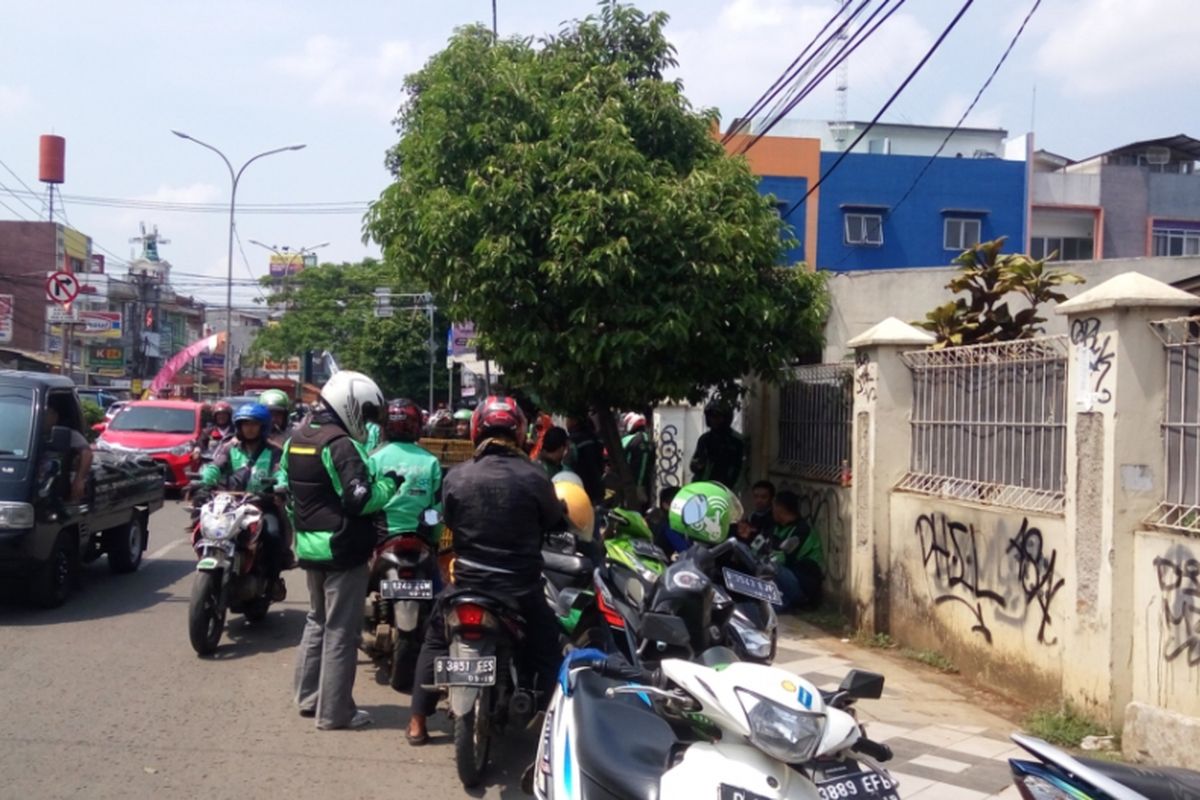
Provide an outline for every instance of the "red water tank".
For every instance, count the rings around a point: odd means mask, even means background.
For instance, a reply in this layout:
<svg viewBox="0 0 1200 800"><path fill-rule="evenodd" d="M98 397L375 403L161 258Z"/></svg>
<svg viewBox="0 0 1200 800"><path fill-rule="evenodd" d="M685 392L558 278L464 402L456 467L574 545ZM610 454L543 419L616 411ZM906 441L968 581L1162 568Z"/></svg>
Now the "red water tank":
<svg viewBox="0 0 1200 800"><path fill-rule="evenodd" d="M39 181L44 183L59 184L65 183L65 138L55 135L41 135L39 142Z"/></svg>

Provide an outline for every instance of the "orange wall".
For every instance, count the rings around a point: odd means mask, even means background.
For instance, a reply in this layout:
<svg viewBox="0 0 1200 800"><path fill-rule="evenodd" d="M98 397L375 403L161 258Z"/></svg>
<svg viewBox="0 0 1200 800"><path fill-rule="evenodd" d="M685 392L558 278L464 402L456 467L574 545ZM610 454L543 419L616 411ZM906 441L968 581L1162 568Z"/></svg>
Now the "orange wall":
<svg viewBox="0 0 1200 800"><path fill-rule="evenodd" d="M752 173L759 176L794 177L806 178L810 190L820 178L820 143L818 139L792 137L765 136L758 140L745 156ZM820 189L806 200L804 211L804 251L810 268L815 268L818 243L818 218ZM737 154L753 137L745 135L735 135L726 145L727 152ZM794 226L800 227L795 213L790 221Z"/></svg>

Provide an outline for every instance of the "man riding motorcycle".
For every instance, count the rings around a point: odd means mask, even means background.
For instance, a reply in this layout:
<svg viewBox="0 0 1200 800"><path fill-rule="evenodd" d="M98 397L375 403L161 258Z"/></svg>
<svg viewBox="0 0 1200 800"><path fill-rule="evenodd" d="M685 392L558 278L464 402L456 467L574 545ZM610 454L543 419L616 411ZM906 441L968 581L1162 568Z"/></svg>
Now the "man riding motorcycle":
<svg viewBox="0 0 1200 800"><path fill-rule="evenodd" d="M438 459L416 443L420 436L423 423L421 409L414 401L398 398L388 404L385 428L386 442L369 457L376 474L396 473L404 476L403 485L384 507L386 530L382 532L384 537L416 532L420 526L422 514L428 508L440 508L442 484L442 469ZM436 536L436 531L430 531L430 536ZM436 546L436 539L429 544Z"/></svg>
<svg viewBox="0 0 1200 800"><path fill-rule="evenodd" d="M203 430L197 449L199 455L212 451L226 439L234 434L233 411L232 405L225 401L219 401L212 406L212 422Z"/></svg>
<svg viewBox="0 0 1200 800"><path fill-rule="evenodd" d="M241 405L232 416L235 434L221 443L210 462L203 467L199 481L207 490L220 487L233 491L263 493L269 490L267 479L280 482L281 449L268 441L266 433L271 423L270 412L261 403ZM281 517L277 502L263 502L262 507L264 523L262 542L268 579L272 582L273 602L282 602L286 596L286 586L280 573L285 564ZM201 496L193 495L193 502L199 500Z"/></svg>
<svg viewBox="0 0 1200 800"><path fill-rule="evenodd" d="M470 429L476 448L474 459L459 465L447 474L442 490L446 524L453 532L454 568L452 589L475 589L514 600L526 624L523 656L538 675L538 687L543 702L549 700L561 658L555 617L546 602L542 582L542 548L544 533L566 529L563 509L544 470L524 454L526 418L513 398L490 396L476 408ZM411 745L423 745L429 740L425 721L436 709L438 691L426 687L434 683L434 659L448 652L444 610L441 602L432 613L416 668L410 724L406 736Z"/></svg>
<svg viewBox="0 0 1200 800"><path fill-rule="evenodd" d="M290 419L290 401L286 393L278 389L269 389L262 392L259 396L259 402L269 410L272 421L269 437L273 444L281 448L289 436L292 427Z"/></svg>

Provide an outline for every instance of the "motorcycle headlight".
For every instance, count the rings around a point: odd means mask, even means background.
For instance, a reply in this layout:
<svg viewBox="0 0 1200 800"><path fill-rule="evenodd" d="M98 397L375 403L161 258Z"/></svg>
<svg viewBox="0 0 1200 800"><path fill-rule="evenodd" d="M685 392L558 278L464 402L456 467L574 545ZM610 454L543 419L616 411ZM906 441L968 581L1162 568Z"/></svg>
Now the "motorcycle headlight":
<svg viewBox="0 0 1200 800"><path fill-rule="evenodd" d="M171 448L167 451L169 455L182 456L190 454L194 450L194 446L191 442L186 442Z"/></svg>
<svg viewBox="0 0 1200 800"><path fill-rule="evenodd" d="M748 654L755 658L769 658L771 649L771 641L769 637L757 629L747 620L736 612L730 621L736 633Z"/></svg>
<svg viewBox="0 0 1200 800"><path fill-rule="evenodd" d="M795 710L745 690L737 689L737 696L748 719L751 743L768 755L789 764L799 764L810 760L819 745L825 722L824 714Z"/></svg>
<svg viewBox="0 0 1200 800"><path fill-rule="evenodd" d="M34 508L30 503L10 502L0 503L0 528L7 529L31 528L35 522Z"/></svg>

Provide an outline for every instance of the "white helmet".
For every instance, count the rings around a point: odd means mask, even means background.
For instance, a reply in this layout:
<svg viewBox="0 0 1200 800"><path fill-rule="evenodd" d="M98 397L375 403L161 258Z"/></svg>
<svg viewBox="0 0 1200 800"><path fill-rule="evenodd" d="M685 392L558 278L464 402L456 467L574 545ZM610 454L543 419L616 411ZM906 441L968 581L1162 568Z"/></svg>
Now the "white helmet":
<svg viewBox="0 0 1200 800"><path fill-rule="evenodd" d="M332 376L322 388L320 396L327 409L338 418L351 437L360 442L365 442L367 437L367 422L377 421L380 409L385 408L385 400L381 391L375 382L365 375L354 371L341 370Z"/></svg>
<svg viewBox="0 0 1200 800"><path fill-rule="evenodd" d="M645 429L647 422L644 415L634 412L628 412L623 416L622 421L624 429L627 434L631 434L638 430Z"/></svg>

